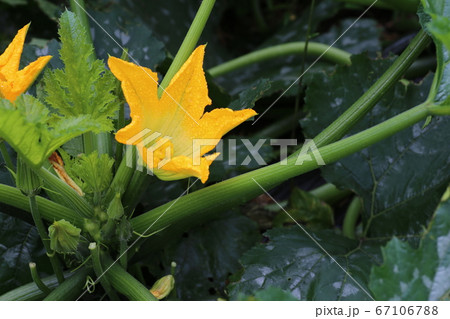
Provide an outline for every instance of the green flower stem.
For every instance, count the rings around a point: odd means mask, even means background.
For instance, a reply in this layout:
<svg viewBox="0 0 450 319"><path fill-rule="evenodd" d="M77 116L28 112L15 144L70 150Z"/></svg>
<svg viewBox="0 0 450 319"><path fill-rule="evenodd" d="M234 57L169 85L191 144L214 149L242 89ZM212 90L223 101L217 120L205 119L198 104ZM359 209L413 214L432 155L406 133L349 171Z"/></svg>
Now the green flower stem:
<svg viewBox="0 0 450 319"><path fill-rule="evenodd" d="M82 216L88 218L93 215L93 209L87 201L82 197L73 189L68 185L56 176L44 168L39 169L35 172L44 180L46 185L50 188L50 190L57 193L64 204L71 208Z"/></svg>
<svg viewBox="0 0 450 319"><path fill-rule="evenodd" d="M360 98L337 119L323 131L313 139L318 147L340 140L366 113L372 109L381 98L400 78L412 64L420 54L431 42L431 38L427 35L425 31L421 30L411 42L405 50L394 62L391 66Z"/></svg>
<svg viewBox="0 0 450 319"><path fill-rule="evenodd" d="M122 161L123 151L123 144L121 143L116 143L115 164L115 170L117 174L117 172L119 168L119 166ZM120 105L116 129L117 131L125 127L125 116L124 103L120 103Z"/></svg>
<svg viewBox="0 0 450 319"><path fill-rule="evenodd" d="M346 212L343 223L343 235L351 239L355 239L356 238L355 231L356 224L360 215L361 210L362 206L361 199L357 196L355 196L349 206Z"/></svg>
<svg viewBox="0 0 450 319"><path fill-rule="evenodd" d="M36 284L34 281L29 283L11 290L0 296L0 301L29 301L42 300L46 295L42 291ZM43 284L51 290L55 289L59 285L58 281L55 275L53 275L42 279ZM66 280L72 276L72 273L66 271L64 274Z"/></svg>
<svg viewBox="0 0 450 319"><path fill-rule="evenodd" d="M43 218L51 222L62 219L69 221L76 226L80 228L83 224L83 220L76 212L71 209L59 204L39 196L36 196L37 204L41 209L41 213ZM31 213L29 202L27 197L21 193L21 191L16 188L2 184L0 184L0 202L20 209Z"/></svg>
<svg viewBox="0 0 450 319"><path fill-rule="evenodd" d="M135 163L136 165L136 150L133 146L132 150L132 154L128 154L132 157L129 160L130 163L127 163L127 154L125 154L126 157L122 159L116 173L110 186L105 197L105 203L109 203L114 197L117 192L123 195L126 190L130 190L128 186L136 170Z"/></svg>
<svg viewBox="0 0 450 319"><path fill-rule="evenodd" d="M51 249L50 244L50 240L45 226L41 218L36 199L36 196L29 196L30 209L33 219L46 251L51 263L54 272L57 278L59 283L62 283L64 280L62 269L58 258L55 254L55 252Z"/></svg>
<svg viewBox="0 0 450 319"><path fill-rule="evenodd" d="M73 275L63 283L51 292L44 300L47 301L67 301L76 300L83 292L83 288L86 282L86 278L90 271L86 267L82 267L82 268L76 271L74 275Z"/></svg>
<svg viewBox="0 0 450 319"><path fill-rule="evenodd" d="M15 168L8 151L5 144L4 140L0 138L0 151L3 158L5 162L6 167L10 170L14 172L15 170Z"/></svg>
<svg viewBox="0 0 450 319"><path fill-rule="evenodd" d="M104 261L103 268L107 270L104 275L107 279L117 291L126 296L129 300L134 301L158 301L149 291L149 290L130 274L123 269L118 263L114 263L111 267L109 267L113 262L110 257L105 256Z"/></svg>
<svg viewBox="0 0 450 319"><path fill-rule="evenodd" d="M40 277L37 271L36 263L32 262L30 262L29 265L30 270L33 281L40 290L46 295L47 295L51 292L50 288L46 286Z"/></svg>
<svg viewBox="0 0 450 319"><path fill-rule="evenodd" d="M306 42L290 42L258 50L229 61L214 67L208 70L209 74L214 77L220 76L240 68L259 62L265 61L271 59L289 55L300 54L304 54L305 52ZM323 58L336 64L347 65L351 64L350 58L351 54L342 50L335 48L325 44L314 42L309 42L307 46L308 46L307 54L311 56L319 56L323 54Z"/></svg>
<svg viewBox="0 0 450 319"><path fill-rule="evenodd" d="M89 249L91 253L94 271L101 284L108 296L109 296L110 300L120 300L118 296L109 283L106 276L103 276L104 272L101 264L100 257L100 250L95 242L93 242L89 244Z"/></svg>
<svg viewBox="0 0 450 319"><path fill-rule="evenodd" d="M185 229L197 223L212 219L225 210L254 198L264 192L259 185L261 185L265 190L269 190L286 180L310 171L319 167L315 155L309 153L301 156L290 156L286 163L277 163L230 179L213 185L172 201L134 218L131 221L134 231L141 234L157 231L168 227L175 230L180 229ZM396 133L412 125L425 118L429 113L428 104L421 104L382 123L345 139L319 148L318 152L327 165L363 149ZM297 159L304 160L303 165L296 165ZM152 225L152 230L147 228Z"/></svg>
<svg viewBox="0 0 450 319"><path fill-rule="evenodd" d="M332 184L329 183L310 191L310 195L311 194L324 201L330 204L334 204L353 193L351 191L347 189L343 190L338 189L337 187Z"/></svg>
<svg viewBox="0 0 450 319"><path fill-rule="evenodd" d="M175 75L184 63L189 57L193 51L201 35L215 3L215 0L203 0L197 13L177 53L158 90L159 97L161 96L163 91L169 84L174 75Z"/></svg>

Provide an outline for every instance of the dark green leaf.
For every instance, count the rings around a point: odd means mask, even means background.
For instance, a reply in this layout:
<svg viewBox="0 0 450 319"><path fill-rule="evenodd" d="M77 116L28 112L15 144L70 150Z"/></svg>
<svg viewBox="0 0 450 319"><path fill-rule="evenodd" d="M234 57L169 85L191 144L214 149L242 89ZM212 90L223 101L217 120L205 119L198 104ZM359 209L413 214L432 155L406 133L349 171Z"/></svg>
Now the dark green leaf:
<svg viewBox="0 0 450 319"><path fill-rule="evenodd" d="M334 217L332 208L324 202L309 193L298 188L294 188L289 199L288 205L286 209L289 215L282 211L277 214L274 220L274 226L282 226L286 223L294 223L292 218L301 223L308 225L310 229L316 229L331 228L334 224Z"/></svg>
<svg viewBox="0 0 450 319"><path fill-rule="evenodd" d="M263 97L265 94L271 87L270 81L267 79L260 79L248 88L239 93L238 98L232 101L228 108L235 110L247 109L248 108L253 108L257 100Z"/></svg>
<svg viewBox="0 0 450 319"><path fill-rule="evenodd" d="M414 249L408 243L395 238L390 241L385 248L382 248L384 263L382 266L372 268L370 279L370 287L377 299L382 300L440 300L445 298L450 292L450 199L440 205L428 229L424 232L418 249Z"/></svg>
<svg viewBox="0 0 450 319"><path fill-rule="evenodd" d="M360 288L360 284L367 292L368 274L371 267L379 258L379 249L377 245L360 243L335 234L330 231L323 231L312 234L313 238L325 249L326 253L299 228L295 226L291 228L276 228L269 231L265 234L269 239L268 243L258 245L247 252L241 259L243 270L239 279L229 285L230 297L235 298L241 294L248 295L270 287L276 287L289 292L296 298L302 300L371 300L370 296ZM328 255L329 253L344 270L340 268ZM358 283L351 279L348 275L349 273Z"/></svg>
<svg viewBox="0 0 450 319"><path fill-rule="evenodd" d="M163 43L155 38L152 31L138 18L122 8L117 6L113 6L106 12L100 12L96 11L92 12L93 18L97 21L101 21L101 27L94 23L92 23L94 44L98 57L106 61L109 55L119 57L123 54L121 47L128 49L128 53L130 57L129 61L155 70L157 65L164 61L166 55Z"/></svg>
<svg viewBox="0 0 450 319"><path fill-rule="evenodd" d="M0 212L0 294L21 285L32 281L28 264L30 261L37 262L39 258L45 254L41 240L35 227L27 223L4 214Z"/></svg>
<svg viewBox="0 0 450 319"><path fill-rule="evenodd" d="M419 123L360 152L341 160L334 164L325 166L322 170L324 178L340 187L352 189L363 198L364 206L363 219L366 235L378 237L417 234L431 217L450 178L450 149L446 146L450 137L449 118L435 117L427 127L422 128L423 123ZM381 60L371 61L363 56L354 56L351 67L339 67L334 75L315 75L311 78L306 95L306 109L310 114L301 122L307 137L314 137L356 101L384 71L389 66L389 61ZM382 100L351 130L352 134L377 124L422 102L426 99L432 79L428 76L421 85L401 82L383 96Z"/></svg>
<svg viewBox="0 0 450 319"><path fill-rule="evenodd" d="M298 301L298 299L293 296L292 295L292 294L286 291L274 287L270 287L256 292L252 295L245 296L241 294L238 298L238 300L243 301Z"/></svg>

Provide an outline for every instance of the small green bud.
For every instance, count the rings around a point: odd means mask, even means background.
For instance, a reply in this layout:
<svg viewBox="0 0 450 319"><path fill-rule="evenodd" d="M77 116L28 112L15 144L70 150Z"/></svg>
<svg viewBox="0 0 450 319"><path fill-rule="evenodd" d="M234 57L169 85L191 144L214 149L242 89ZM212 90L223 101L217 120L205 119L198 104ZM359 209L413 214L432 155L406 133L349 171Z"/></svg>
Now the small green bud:
<svg viewBox="0 0 450 319"><path fill-rule="evenodd" d="M40 177L28 166L23 159L19 156L17 159L17 169L16 182L17 188L21 190L22 193L26 196L32 196L36 195L40 192L42 185L42 181Z"/></svg>
<svg viewBox="0 0 450 319"><path fill-rule="evenodd" d="M150 294L151 293L159 300L160 300L168 296L173 289L174 288L175 280L173 276L172 275L168 275L163 277L157 281L155 283L150 290Z"/></svg>
<svg viewBox="0 0 450 319"><path fill-rule="evenodd" d="M110 203L107 210L107 215L108 213L109 218L117 220L121 218L124 214L124 209L122 205L120 193L116 193L115 197L113 199Z"/></svg>
<svg viewBox="0 0 450 319"><path fill-rule="evenodd" d="M95 241L100 241L101 239L100 225L98 221L93 220L89 219L85 219L84 222L84 227L83 225L84 230L90 234Z"/></svg>
<svg viewBox="0 0 450 319"><path fill-rule="evenodd" d="M59 253L68 254L77 252L77 247L79 243L81 230L63 219L59 221L55 221L49 228L50 245L51 249Z"/></svg>

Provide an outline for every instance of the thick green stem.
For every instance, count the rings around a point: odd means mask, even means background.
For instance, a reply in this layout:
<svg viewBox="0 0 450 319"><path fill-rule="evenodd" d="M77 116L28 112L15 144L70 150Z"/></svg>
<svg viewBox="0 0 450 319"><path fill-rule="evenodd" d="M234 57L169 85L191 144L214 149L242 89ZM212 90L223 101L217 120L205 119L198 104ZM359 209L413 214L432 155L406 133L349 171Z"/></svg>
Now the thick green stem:
<svg viewBox="0 0 450 319"><path fill-rule="evenodd" d="M323 201L324 201L330 204L333 204L337 202L348 196L352 193L350 190L341 190L332 184L329 183L310 191L310 193Z"/></svg>
<svg viewBox="0 0 450 319"><path fill-rule="evenodd" d="M10 170L14 172L15 170L15 168L5 144L4 139L3 141L0 137L0 151L3 158L5 162L6 167Z"/></svg>
<svg viewBox="0 0 450 319"><path fill-rule="evenodd" d="M89 271L86 267L82 267L82 268L76 271L77 272L55 289L43 300L48 301L67 301L76 300L82 294L84 286L86 282L86 278L89 273Z"/></svg>
<svg viewBox="0 0 450 319"><path fill-rule="evenodd" d="M235 70L255 63L289 55L305 54L306 42L291 42L270 47L255 51L224 63L214 67L208 70L211 76L216 77L220 76ZM321 56L322 54L325 60L333 62L337 64L346 65L352 64L350 58L351 54L342 50L330 46L325 44L313 42L308 43L307 54L310 56Z"/></svg>
<svg viewBox="0 0 450 319"><path fill-rule="evenodd" d="M102 286L105 290L105 291L110 298L110 300L120 300L118 296L109 283L106 276L103 276L104 273L103 268L101 264L100 254L100 250L95 242L91 243L90 242L89 248L91 252L92 259L94 271Z"/></svg>
<svg viewBox="0 0 450 319"><path fill-rule="evenodd" d="M372 109L381 98L400 78L412 64L420 54L429 44L431 39L422 29L411 42L402 54L398 57L387 71L349 108L337 119L316 137L314 138L315 144L319 147L341 139L364 115Z"/></svg>
<svg viewBox="0 0 450 319"><path fill-rule="evenodd" d="M93 210L89 203L67 184L44 168L39 169L35 172L44 180L46 185L50 188L50 190L58 194L59 199L66 205L71 208L82 216L87 218L93 216Z"/></svg>
<svg viewBox="0 0 450 319"><path fill-rule="evenodd" d="M11 290L0 296L0 301L29 301L42 300L46 295L36 284L34 281L29 283ZM53 275L42 279L43 284L51 290L57 287L59 284L55 275ZM67 272L64 273L66 281L74 274Z"/></svg>
<svg viewBox="0 0 450 319"><path fill-rule="evenodd" d="M62 283L64 280L62 269L58 258L55 254L55 252L51 249L50 244L50 240L47 231L43 222L40 215L37 203L35 196L29 196L30 209L33 219L46 251L51 263L54 272L59 282Z"/></svg>
<svg viewBox="0 0 450 319"><path fill-rule="evenodd" d="M362 206L361 199L357 196L355 196L349 206L346 212L343 223L343 235L351 239L355 239L356 238L355 231L356 224L360 215L361 210Z"/></svg>
<svg viewBox="0 0 450 319"><path fill-rule="evenodd" d="M412 125L425 118L429 113L427 104L422 104L396 116L380 124L340 141L319 148L317 152L310 152L305 155L295 156L290 156L286 163L280 162L230 179L213 185L172 201L132 219L131 222L134 230L141 234L157 231L167 227L177 229L185 229L199 222L212 219L225 210L245 202L291 178L320 167L316 155L319 154L325 163L329 164L365 148L396 133ZM147 229L153 225L151 230Z"/></svg>
<svg viewBox="0 0 450 319"><path fill-rule="evenodd" d="M50 288L46 286L40 277L37 271L36 263L32 262L30 262L29 265L30 271L33 281L40 290L46 295L47 295L51 292Z"/></svg>
<svg viewBox="0 0 450 319"><path fill-rule="evenodd" d="M78 227L82 226L83 222L82 218L76 212L71 209L61 205L39 196L36 196L37 204L41 209L41 214L43 218L51 222L55 220L65 219L73 224ZM0 202L1 202L28 212L32 212L31 211L28 198L24 195L16 188L2 184L0 184Z"/></svg>
<svg viewBox="0 0 450 319"><path fill-rule="evenodd" d="M136 170L136 151L135 147L130 148L126 147L127 151L118 168L111 184L109 188L105 197L105 203L109 203L114 197L117 192L123 195L126 190L128 190L128 186Z"/></svg>
<svg viewBox="0 0 450 319"><path fill-rule="evenodd" d="M215 3L215 0L203 0L197 13L171 65L160 85L158 92L159 96L161 96L164 90L169 84L171 80L185 62L189 57L193 51L201 35Z"/></svg>
<svg viewBox="0 0 450 319"><path fill-rule="evenodd" d="M105 256L104 260L105 262L103 267L106 271L104 275L116 290L127 297L130 301L157 301L157 299L150 293L148 289L144 286L135 278L121 267L120 264L116 263L113 264L111 258ZM109 265L114 264L111 266Z"/></svg>

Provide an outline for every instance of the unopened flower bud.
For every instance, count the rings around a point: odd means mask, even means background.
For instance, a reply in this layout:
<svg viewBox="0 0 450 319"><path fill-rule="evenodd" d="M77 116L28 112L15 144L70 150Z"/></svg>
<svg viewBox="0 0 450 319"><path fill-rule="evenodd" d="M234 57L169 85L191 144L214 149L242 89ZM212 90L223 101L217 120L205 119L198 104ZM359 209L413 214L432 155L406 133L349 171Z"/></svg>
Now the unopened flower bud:
<svg viewBox="0 0 450 319"><path fill-rule="evenodd" d="M124 209L122 205L120 193L116 193L115 197L113 199L110 203L107 210L107 215L108 213L109 218L117 220L121 218L122 217L124 213Z"/></svg>
<svg viewBox="0 0 450 319"><path fill-rule="evenodd" d="M77 252L77 247L79 243L81 230L70 223L64 220L60 220L54 222L49 228L50 245L51 249L59 253L64 253L62 254L70 253L68 254Z"/></svg>
<svg viewBox="0 0 450 319"><path fill-rule="evenodd" d="M174 288L175 280L173 276L172 275L168 275L163 277L157 281L155 283L150 290L151 293L159 300L160 300L168 296L173 289Z"/></svg>

